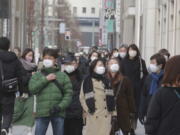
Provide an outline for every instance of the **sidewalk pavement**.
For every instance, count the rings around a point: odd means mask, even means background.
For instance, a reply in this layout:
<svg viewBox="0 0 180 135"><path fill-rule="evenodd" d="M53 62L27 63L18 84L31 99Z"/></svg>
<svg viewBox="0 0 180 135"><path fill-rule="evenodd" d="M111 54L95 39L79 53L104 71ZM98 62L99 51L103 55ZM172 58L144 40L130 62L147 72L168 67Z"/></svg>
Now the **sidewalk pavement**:
<svg viewBox="0 0 180 135"><path fill-rule="evenodd" d="M23 126L14 126L13 129L13 134L11 135L27 135L28 131L28 128ZM136 131L136 135L145 135L144 128L140 123L138 123L138 127ZM46 135L53 135L52 130L52 128L50 124ZM33 134L31 135L34 135L34 127L33 130Z"/></svg>

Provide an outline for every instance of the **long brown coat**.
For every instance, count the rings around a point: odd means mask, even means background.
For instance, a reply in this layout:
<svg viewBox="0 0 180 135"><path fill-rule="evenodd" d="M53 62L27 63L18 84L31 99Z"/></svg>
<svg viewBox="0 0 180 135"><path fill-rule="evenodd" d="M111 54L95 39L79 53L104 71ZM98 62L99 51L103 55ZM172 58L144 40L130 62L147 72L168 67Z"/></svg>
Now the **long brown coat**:
<svg viewBox="0 0 180 135"><path fill-rule="evenodd" d="M130 115L131 113L135 113L135 105L133 90L132 85L130 81L127 77L123 77L123 81L122 86L117 98L116 105L117 112L118 124L118 128L122 129L122 131L124 131L129 132L131 128L130 119ZM113 86L114 91L115 95L116 95L118 87L119 87L120 83L120 81L117 81Z"/></svg>

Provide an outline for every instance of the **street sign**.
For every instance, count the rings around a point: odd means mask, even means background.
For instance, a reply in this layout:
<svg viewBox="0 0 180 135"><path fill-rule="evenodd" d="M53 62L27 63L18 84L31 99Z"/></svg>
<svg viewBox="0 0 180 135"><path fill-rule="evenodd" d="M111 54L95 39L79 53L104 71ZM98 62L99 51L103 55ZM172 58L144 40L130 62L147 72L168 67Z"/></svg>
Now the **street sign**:
<svg viewBox="0 0 180 135"><path fill-rule="evenodd" d="M115 18L115 9L108 8L106 9L105 10L105 19L108 20L114 20Z"/></svg>

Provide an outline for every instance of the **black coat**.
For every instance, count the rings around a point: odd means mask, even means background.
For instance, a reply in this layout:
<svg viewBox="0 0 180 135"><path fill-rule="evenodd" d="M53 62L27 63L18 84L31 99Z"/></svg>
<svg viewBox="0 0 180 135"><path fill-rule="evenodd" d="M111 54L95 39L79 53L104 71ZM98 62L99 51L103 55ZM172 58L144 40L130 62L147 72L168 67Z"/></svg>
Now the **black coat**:
<svg viewBox="0 0 180 135"><path fill-rule="evenodd" d="M82 79L81 75L77 69L76 71L70 74L67 75L70 77L72 83L73 89L73 94L72 101L69 107L67 108L66 113L66 118L74 118L81 119L82 117L82 109L79 98L81 87Z"/></svg>
<svg viewBox="0 0 180 135"><path fill-rule="evenodd" d="M1 60L3 64L3 68L5 80L15 78L17 77L18 78L19 86L19 90L22 90L23 88L22 77L23 79L23 68L21 63L16 56L15 53L6 51L2 51L1 49L0 54L0 60ZM13 93L9 93L11 94L3 93L2 90L1 82L0 84L0 95L3 96L12 96L16 95ZM1 77L0 79L0 82L2 81Z"/></svg>
<svg viewBox="0 0 180 135"><path fill-rule="evenodd" d="M180 97L177 96L178 95L180 96L180 88L164 87L163 87L158 90L158 91L153 97L150 104L148 111L146 124L145 125L146 133L149 135L180 135ZM175 89L176 91L178 93L175 93ZM177 103L179 104L176 104Z"/></svg>
<svg viewBox="0 0 180 135"><path fill-rule="evenodd" d="M151 86L152 80L152 79L151 75L148 75L145 80L145 81L142 93L141 101L140 105L140 109L137 111L139 111L139 115L141 118L146 116L147 114L147 110L152 97L153 96L149 95L149 91ZM163 77L162 77L159 79L158 88L162 87L161 86L161 82Z"/></svg>
<svg viewBox="0 0 180 135"><path fill-rule="evenodd" d="M88 61L85 57L81 56L79 60L79 71L83 78L88 74L89 74L89 65Z"/></svg>
<svg viewBox="0 0 180 135"><path fill-rule="evenodd" d="M141 67L140 64L140 60L139 58L133 59L135 60L130 60L130 59L126 57L126 58L122 60L121 65L121 70L124 76L127 76L131 81L133 85L135 100L137 110L139 110L139 106L140 102L141 94L143 88L144 82L145 79L148 74L148 73L145 62L142 58L141 60L142 62L143 73L143 77L141 80L140 75L141 72L140 71Z"/></svg>
<svg viewBox="0 0 180 135"><path fill-rule="evenodd" d="M32 76L32 73L37 71L37 67L32 70L30 71L24 69L23 72L24 76L23 77L23 83L24 87L23 85L23 91L21 92L25 93L28 93L30 96L30 93L28 89L29 82Z"/></svg>

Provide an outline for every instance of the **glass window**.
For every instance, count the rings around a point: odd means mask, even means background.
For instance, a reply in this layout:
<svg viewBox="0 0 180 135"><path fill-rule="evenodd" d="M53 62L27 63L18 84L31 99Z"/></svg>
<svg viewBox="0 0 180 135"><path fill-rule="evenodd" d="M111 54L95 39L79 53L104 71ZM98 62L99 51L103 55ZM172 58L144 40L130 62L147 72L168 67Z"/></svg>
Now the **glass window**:
<svg viewBox="0 0 180 135"><path fill-rule="evenodd" d="M73 7L73 14L77 14L77 7Z"/></svg>
<svg viewBox="0 0 180 135"><path fill-rule="evenodd" d="M83 6L82 11L84 14L88 11L86 11L86 7L84 7Z"/></svg>
<svg viewBox="0 0 180 135"><path fill-rule="evenodd" d="M95 14L95 8L91 8L91 13L94 14Z"/></svg>

